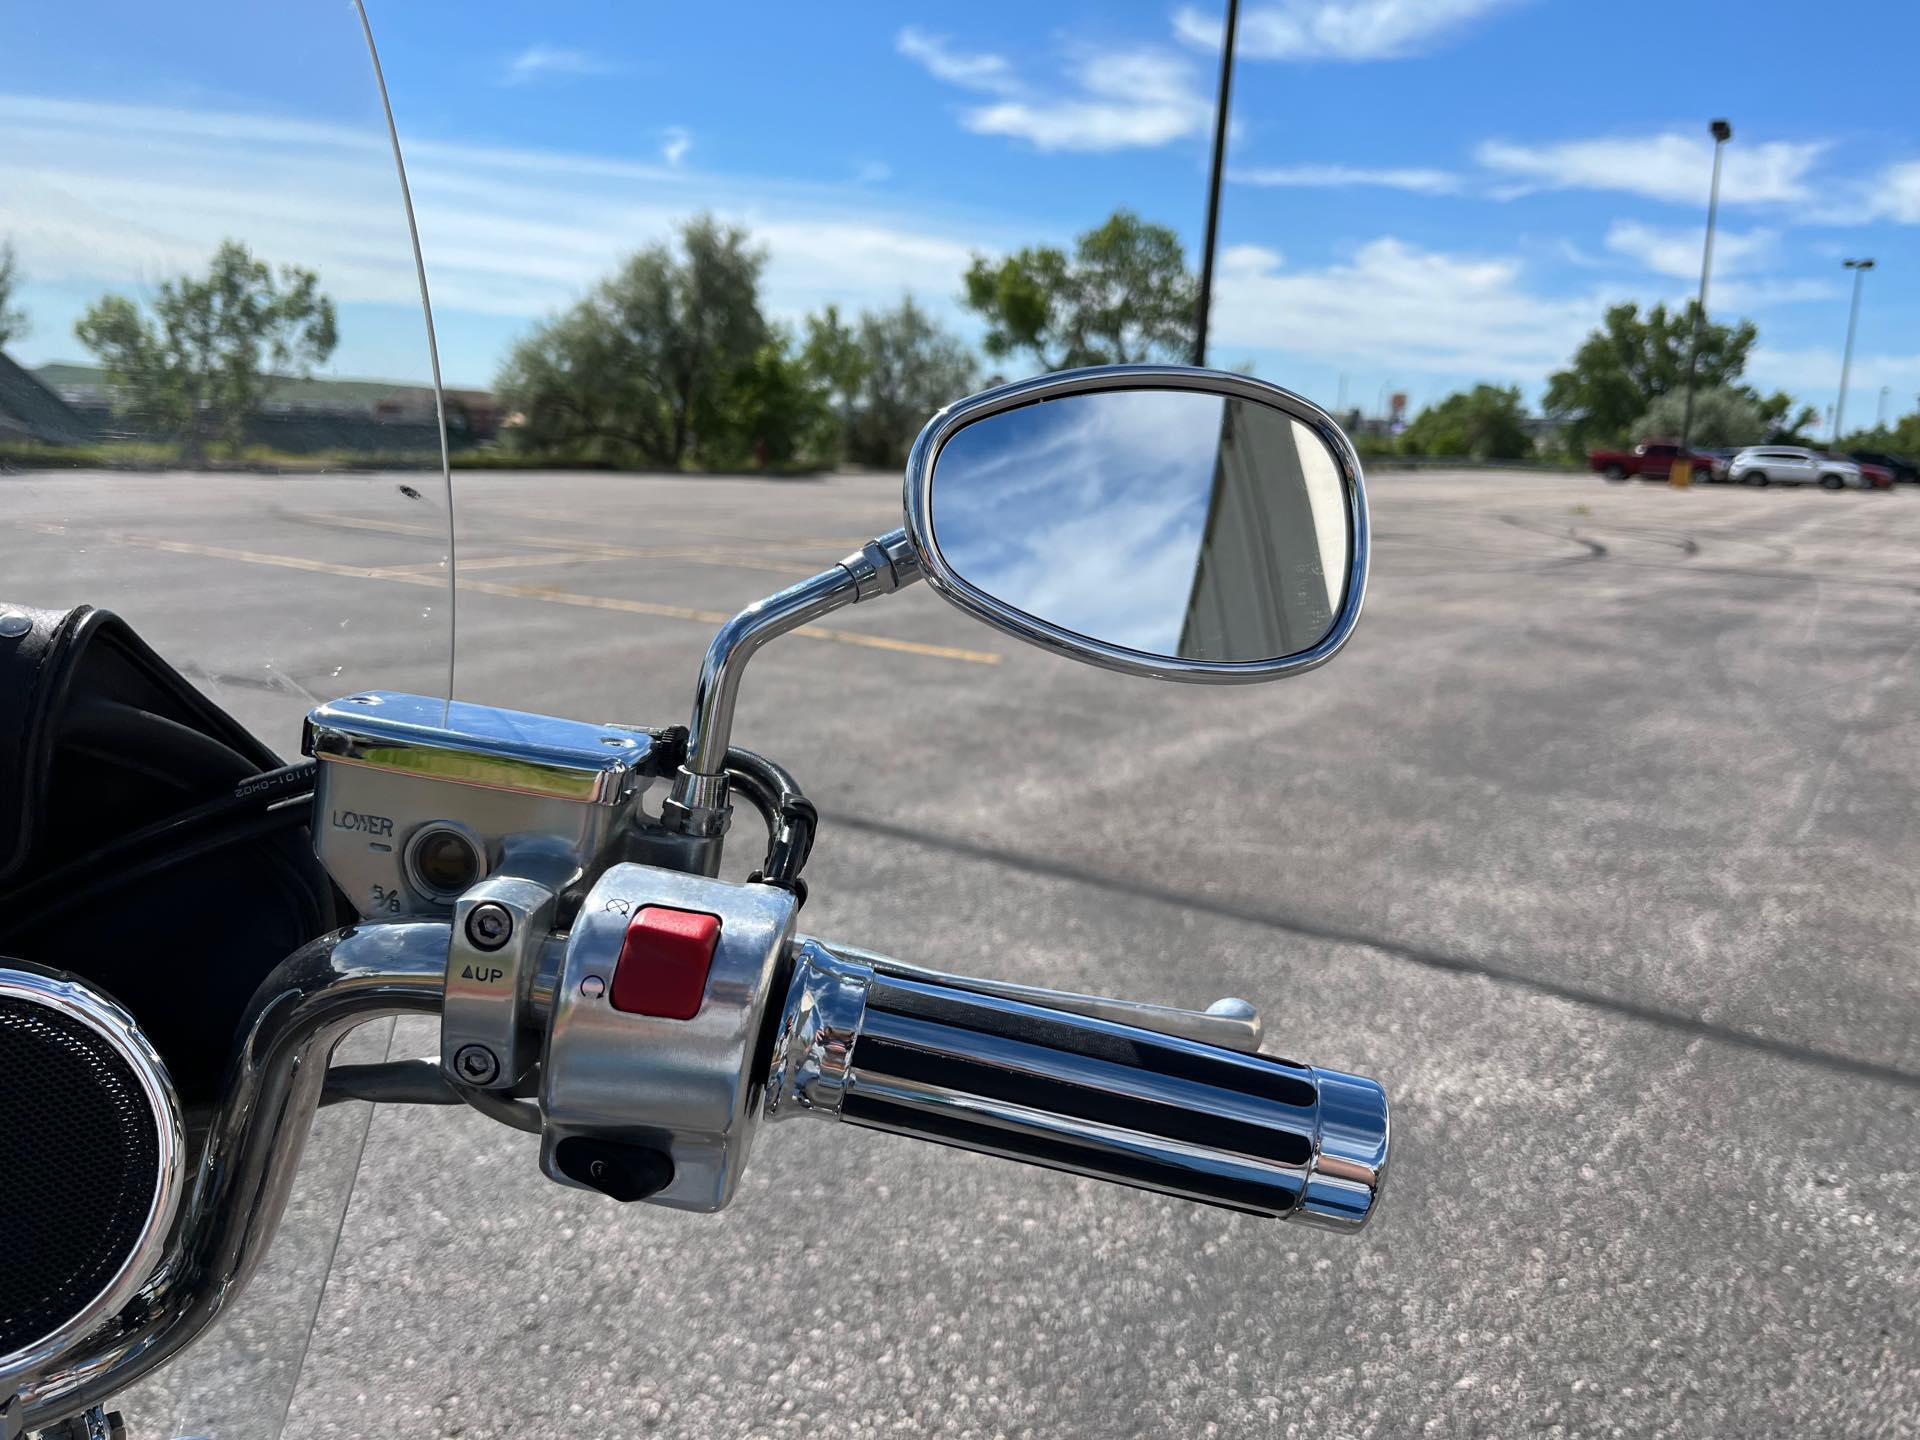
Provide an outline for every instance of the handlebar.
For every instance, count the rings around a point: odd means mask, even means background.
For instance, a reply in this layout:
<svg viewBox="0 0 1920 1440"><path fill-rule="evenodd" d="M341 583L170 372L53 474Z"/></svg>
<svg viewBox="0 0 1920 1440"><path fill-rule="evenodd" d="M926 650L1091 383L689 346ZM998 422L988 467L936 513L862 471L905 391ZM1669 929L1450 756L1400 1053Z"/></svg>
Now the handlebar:
<svg viewBox="0 0 1920 1440"><path fill-rule="evenodd" d="M1031 1003L872 957L853 960L808 937L795 941L793 974L773 1042L765 1104L770 1120L805 1115L838 1120L1248 1212L1352 1232L1365 1224L1378 1204L1387 1161L1388 1112L1384 1089L1372 1080Z"/></svg>

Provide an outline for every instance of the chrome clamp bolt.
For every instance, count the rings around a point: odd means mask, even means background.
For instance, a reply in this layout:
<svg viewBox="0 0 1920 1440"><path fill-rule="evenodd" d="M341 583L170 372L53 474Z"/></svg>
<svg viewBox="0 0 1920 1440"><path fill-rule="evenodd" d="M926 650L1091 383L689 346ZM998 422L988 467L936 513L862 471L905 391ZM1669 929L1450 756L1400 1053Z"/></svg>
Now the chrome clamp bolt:
<svg viewBox="0 0 1920 1440"><path fill-rule="evenodd" d="M460 1047L454 1058L454 1068L463 1079L476 1086L485 1085L495 1079L499 1071L499 1061L487 1047L475 1043Z"/></svg>
<svg viewBox="0 0 1920 1440"><path fill-rule="evenodd" d="M506 908L496 902L487 902L475 907L468 916L465 927L468 940L477 948L484 951L494 951L503 947L511 937L513 930L513 917Z"/></svg>

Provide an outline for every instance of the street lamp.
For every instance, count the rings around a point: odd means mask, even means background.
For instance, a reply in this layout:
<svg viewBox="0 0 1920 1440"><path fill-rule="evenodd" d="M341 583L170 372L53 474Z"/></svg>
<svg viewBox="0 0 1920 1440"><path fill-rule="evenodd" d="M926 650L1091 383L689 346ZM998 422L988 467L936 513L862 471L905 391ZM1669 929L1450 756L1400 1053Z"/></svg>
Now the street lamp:
<svg viewBox="0 0 1920 1440"><path fill-rule="evenodd" d="M1197 304L1193 364L1205 367L1207 349L1210 305L1222 177L1227 135L1230 92L1237 26L1238 0L1227 0L1216 111L1201 272Z"/></svg>
<svg viewBox="0 0 1920 1440"><path fill-rule="evenodd" d="M1843 266L1854 271L1854 283L1840 385L1834 412L1833 441L1836 449L1842 432L1843 414L1849 380L1851 359L1861 295L1861 282L1866 271L1875 267L1875 260L1871 258L1844 259Z"/></svg>
<svg viewBox="0 0 1920 1440"><path fill-rule="evenodd" d="M1723 151L1732 134L1731 124L1724 118L1710 121L1710 134L1715 141L1708 213L1698 303L1692 319L1680 449L1675 461L1674 475L1679 477L1681 465L1686 465L1689 478L1692 464L1689 449L1697 363L1697 350L1707 302Z"/></svg>

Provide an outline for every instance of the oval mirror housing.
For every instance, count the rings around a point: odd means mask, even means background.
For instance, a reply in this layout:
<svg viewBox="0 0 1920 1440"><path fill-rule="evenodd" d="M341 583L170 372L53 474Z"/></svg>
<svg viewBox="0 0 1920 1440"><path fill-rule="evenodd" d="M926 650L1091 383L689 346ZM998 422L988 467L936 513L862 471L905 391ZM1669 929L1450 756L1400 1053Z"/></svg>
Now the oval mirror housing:
<svg viewBox="0 0 1920 1440"><path fill-rule="evenodd" d="M932 585L960 608L1019 638L1102 666L1172 679L1234 682L1277 678L1321 665L1343 645L1359 617L1367 572L1367 515L1360 465L1346 436L1321 409L1283 389L1244 375L1182 367L1124 366L1064 372L987 391L936 415L916 441L907 472L907 528Z"/></svg>

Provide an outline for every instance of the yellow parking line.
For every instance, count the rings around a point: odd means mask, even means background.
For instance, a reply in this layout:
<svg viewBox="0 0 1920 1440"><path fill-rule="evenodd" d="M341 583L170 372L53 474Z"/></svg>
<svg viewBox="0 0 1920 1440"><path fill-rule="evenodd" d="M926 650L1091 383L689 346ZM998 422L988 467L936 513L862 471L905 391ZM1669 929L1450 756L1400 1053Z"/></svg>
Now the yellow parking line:
<svg viewBox="0 0 1920 1440"><path fill-rule="evenodd" d="M693 621L716 626L734 618L728 613L563 591L543 586L480 581L469 582L463 578L459 584L459 590L506 597L535 599L561 604ZM789 633L807 638L984 665L998 665L1000 654L809 625Z"/></svg>
<svg viewBox="0 0 1920 1440"><path fill-rule="evenodd" d="M606 563L631 557L601 549L570 550L494 556L477 559L462 557L459 562L459 572L463 575L475 570L526 568L562 564ZM819 567L761 562L751 559L724 556L707 550L688 547L661 551L643 558L682 558L729 567L771 573L799 579L815 573ZM383 573L443 573L446 567L443 560L380 568Z"/></svg>
<svg viewBox="0 0 1920 1440"><path fill-rule="evenodd" d="M788 540L705 542L689 542L639 547L533 534L514 535L513 542L548 549L580 550L612 558L710 558L728 563L738 563L738 551L836 550L842 553L860 548L872 537L849 539L842 537L802 537ZM446 534L444 526L306 511L284 511L288 518L344 528L399 535L441 538Z"/></svg>
<svg viewBox="0 0 1920 1440"><path fill-rule="evenodd" d="M587 552L548 552L536 555L512 554L476 558L463 555L459 561L458 570L463 576L473 571L585 562L606 558ZM382 576L409 574L431 574L444 575L447 567L444 559L381 568Z"/></svg>
<svg viewBox="0 0 1920 1440"><path fill-rule="evenodd" d="M440 588L445 582L441 574L408 567L365 567L228 547L117 532L98 532L95 537L107 542L169 553L199 556L343 577ZM460 591L695 622L716 627L732 618L731 613L556 590L551 587L470 579L462 573L457 585ZM811 625L790 632L804 638L981 665L998 665L1000 654ZM48 535L69 533L65 525L47 522L27 522L29 528Z"/></svg>
<svg viewBox="0 0 1920 1440"><path fill-rule="evenodd" d="M239 562L354 578L389 580L437 587L445 581L435 576L415 573L407 567L392 568L344 565L320 560L117 532L101 532L97 537L111 543L163 552L233 560ZM48 522L29 522L29 528L48 534L68 534L68 526Z"/></svg>

